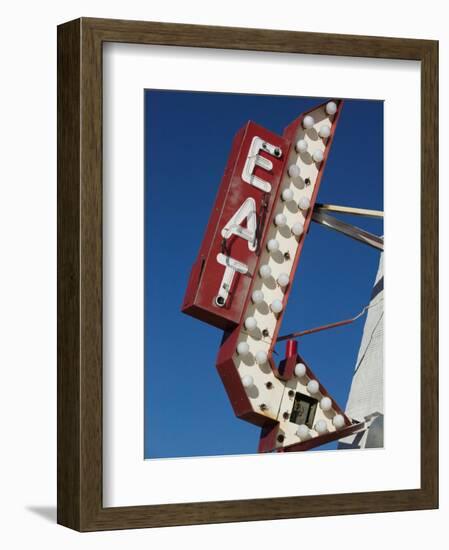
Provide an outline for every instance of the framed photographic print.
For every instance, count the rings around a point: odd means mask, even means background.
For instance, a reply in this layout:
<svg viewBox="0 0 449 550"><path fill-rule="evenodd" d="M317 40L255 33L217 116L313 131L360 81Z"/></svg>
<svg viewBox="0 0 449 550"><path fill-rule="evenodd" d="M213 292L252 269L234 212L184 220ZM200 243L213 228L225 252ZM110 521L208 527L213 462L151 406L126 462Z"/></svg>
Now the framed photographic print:
<svg viewBox="0 0 449 550"><path fill-rule="evenodd" d="M436 508L438 504L437 250L438 206L438 43L432 41L81 18L58 27L58 522L80 531L227 522Z"/></svg>

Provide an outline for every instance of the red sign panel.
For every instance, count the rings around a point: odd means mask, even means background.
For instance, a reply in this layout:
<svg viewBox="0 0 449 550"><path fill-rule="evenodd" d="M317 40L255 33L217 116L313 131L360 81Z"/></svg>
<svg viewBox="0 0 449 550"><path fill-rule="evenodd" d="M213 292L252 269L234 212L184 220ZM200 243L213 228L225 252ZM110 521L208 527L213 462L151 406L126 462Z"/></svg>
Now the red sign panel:
<svg viewBox="0 0 449 550"><path fill-rule="evenodd" d="M283 138L250 121L239 131L234 139L230 155L200 250L191 272L182 311L219 328L229 331L240 323L260 251L260 244L264 239L267 222L271 217L275 197L280 184L285 165L288 142Z"/></svg>
<svg viewBox="0 0 449 550"><path fill-rule="evenodd" d="M313 212L324 169L334 136L343 101L324 103L301 115L286 128L282 138L251 122L241 129L236 136L197 260L192 270L183 307L184 312L227 331L218 354L216 366L237 417L263 427L260 451L302 450L340 437L359 427L353 425L294 350L290 350L287 360L277 368L272 354ZM306 424L303 417L298 411L308 411Z"/></svg>

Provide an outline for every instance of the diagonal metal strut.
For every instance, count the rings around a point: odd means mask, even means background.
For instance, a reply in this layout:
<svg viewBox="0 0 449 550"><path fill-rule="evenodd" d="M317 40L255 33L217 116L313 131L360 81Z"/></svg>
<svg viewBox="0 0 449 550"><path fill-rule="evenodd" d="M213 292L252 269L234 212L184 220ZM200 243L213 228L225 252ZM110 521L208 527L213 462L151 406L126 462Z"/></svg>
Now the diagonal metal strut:
<svg viewBox="0 0 449 550"><path fill-rule="evenodd" d="M379 250L384 251L384 242L383 238L366 231L351 224L346 223L336 218L325 213L319 208L313 211L312 219L313 221L343 234Z"/></svg>
<svg viewBox="0 0 449 550"><path fill-rule="evenodd" d="M314 211L323 212L321 213L331 212L343 214L351 215L374 218L384 218L384 211L363 208L330 204L315 203Z"/></svg>
<svg viewBox="0 0 449 550"><path fill-rule="evenodd" d="M293 338L297 338L308 335L327 330L347 325L352 323L357 320L364 315L367 310L373 306L366 305L358 314L351 318L323 325L309 329L304 330L291 333L281 336L277 338L277 342L288 340Z"/></svg>

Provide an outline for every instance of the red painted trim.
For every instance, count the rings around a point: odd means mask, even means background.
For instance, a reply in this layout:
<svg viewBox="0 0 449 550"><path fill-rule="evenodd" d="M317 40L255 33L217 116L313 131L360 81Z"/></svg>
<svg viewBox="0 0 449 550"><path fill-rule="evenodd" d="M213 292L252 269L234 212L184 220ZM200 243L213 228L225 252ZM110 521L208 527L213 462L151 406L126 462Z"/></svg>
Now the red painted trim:
<svg viewBox="0 0 449 550"><path fill-rule="evenodd" d="M286 358L292 357L296 358L298 345L296 340L291 339L286 342L286 352L285 354Z"/></svg>
<svg viewBox="0 0 449 550"><path fill-rule="evenodd" d="M286 381L290 379L294 376L294 371L297 361L297 356L295 355L293 356L287 357L280 361L276 375L278 378Z"/></svg>
<svg viewBox="0 0 449 550"><path fill-rule="evenodd" d="M279 426L279 422L272 423L274 424L269 423L265 424L262 428L259 443L258 449L258 453L271 452L276 446L276 439L278 431Z"/></svg>

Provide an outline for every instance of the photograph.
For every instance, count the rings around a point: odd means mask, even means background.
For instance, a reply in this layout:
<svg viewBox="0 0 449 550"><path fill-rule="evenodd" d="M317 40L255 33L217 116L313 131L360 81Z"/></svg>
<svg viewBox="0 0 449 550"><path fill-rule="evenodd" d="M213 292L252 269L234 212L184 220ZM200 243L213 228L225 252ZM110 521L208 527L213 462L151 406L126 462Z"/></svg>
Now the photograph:
<svg viewBox="0 0 449 550"><path fill-rule="evenodd" d="M145 178L144 207L144 459L161 459L318 450L332 451L383 448L384 398L384 357L383 334L384 294L384 104L382 100L228 93L161 89L144 89Z"/></svg>

